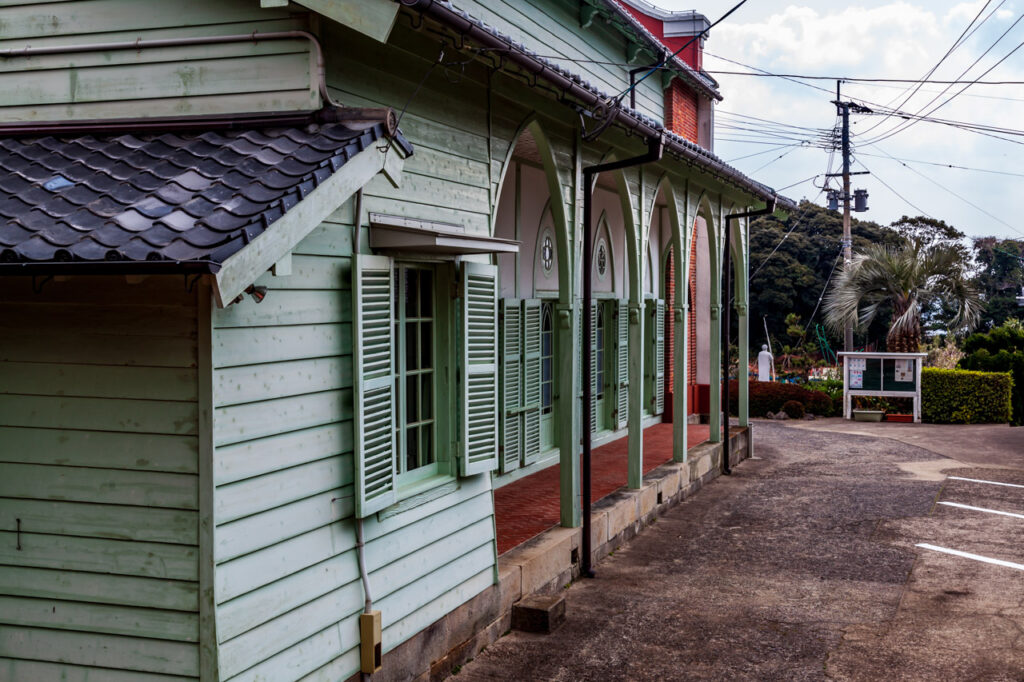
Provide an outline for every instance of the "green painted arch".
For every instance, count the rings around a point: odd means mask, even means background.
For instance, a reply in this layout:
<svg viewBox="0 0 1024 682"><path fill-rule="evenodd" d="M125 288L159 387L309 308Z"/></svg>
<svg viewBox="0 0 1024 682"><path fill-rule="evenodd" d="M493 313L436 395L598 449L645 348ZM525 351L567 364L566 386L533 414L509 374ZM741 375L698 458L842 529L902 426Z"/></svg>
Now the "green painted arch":
<svg viewBox="0 0 1024 682"><path fill-rule="evenodd" d="M688 288L687 276L689 269L689 250L682 245L690 245L690 235L686 225L687 203L684 197L682 203L668 173L664 173L657 182L647 222L648 230L653 223L654 212L657 208L659 196L663 196L668 209L671 236L661 256L661 262L663 269L667 264L669 254L674 252L679 254L675 275L675 288L677 293L682 291L682 298L674 302L677 307L681 307L688 302ZM661 276L661 287L665 284Z"/></svg>
<svg viewBox="0 0 1024 682"><path fill-rule="evenodd" d="M572 254L570 250L570 227L559 170L552 143L534 114L530 114L520 125L512 139L505 154L495 196L500 196L517 145L524 132L529 131L537 146L549 192L549 206L554 224L559 267L558 271L559 299L560 303L571 303L573 290L572 281ZM490 232L494 234L497 216L496 207L491 216Z"/></svg>
<svg viewBox="0 0 1024 682"><path fill-rule="evenodd" d="M625 280L627 287L627 297L631 303L639 304L643 300L642 259L639 241L639 232L636 222L637 215L633 197L629 189L624 169L610 172L615 182L620 201L626 239ZM613 152L607 152L598 163L605 163L614 161L616 157ZM592 193L596 187L598 179L595 175L593 185L586 189ZM585 227L590 230L590 225Z"/></svg>

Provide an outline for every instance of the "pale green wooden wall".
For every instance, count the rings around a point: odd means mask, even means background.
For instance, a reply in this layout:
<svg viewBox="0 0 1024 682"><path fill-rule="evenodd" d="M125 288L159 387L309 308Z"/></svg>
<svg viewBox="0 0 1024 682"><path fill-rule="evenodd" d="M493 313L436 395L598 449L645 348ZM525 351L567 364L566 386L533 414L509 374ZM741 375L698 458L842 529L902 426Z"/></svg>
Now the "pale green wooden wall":
<svg viewBox="0 0 1024 682"><path fill-rule="evenodd" d="M197 339L196 292L187 293L182 278L152 278L131 286L122 278L77 278L46 283L38 295L32 291L31 278L0 278L0 680L98 679L135 680L195 679L198 675L197 390Z"/></svg>
<svg viewBox="0 0 1024 682"><path fill-rule="evenodd" d="M64 54L0 59L0 123L103 118L163 117L196 114L223 114L316 109L321 104L315 83L311 88L309 43L304 40L281 41ZM67 0L60 2L0 1L0 50L36 47L201 36L244 34L306 28L305 18L282 9L261 9L257 0Z"/></svg>
<svg viewBox="0 0 1024 682"><path fill-rule="evenodd" d="M221 678L242 680L345 679L359 670L357 618L365 600L356 562L353 510L351 206L347 204L299 245L293 255L293 275L282 277L263 276L259 283L270 287L266 299L258 305L249 299L213 313L215 533L217 632ZM405 502L365 520L366 556L375 606L383 612L385 651L392 648L494 583L494 537L489 477L477 476L444 485L425 498Z"/></svg>

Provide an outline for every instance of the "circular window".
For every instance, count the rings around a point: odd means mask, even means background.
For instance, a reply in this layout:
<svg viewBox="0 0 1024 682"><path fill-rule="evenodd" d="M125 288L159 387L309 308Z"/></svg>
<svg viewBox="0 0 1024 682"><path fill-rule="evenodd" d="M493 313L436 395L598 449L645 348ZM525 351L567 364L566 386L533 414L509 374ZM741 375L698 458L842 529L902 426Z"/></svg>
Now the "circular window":
<svg viewBox="0 0 1024 682"><path fill-rule="evenodd" d="M603 280L607 275L608 265L608 260L607 245L603 238L598 244L596 258L597 275Z"/></svg>
<svg viewBox="0 0 1024 682"><path fill-rule="evenodd" d="M554 251L553 241L550 234L545 234L542 241L541 250L540 254L543 268L546 274L550 274L553 267Z"/></svg>

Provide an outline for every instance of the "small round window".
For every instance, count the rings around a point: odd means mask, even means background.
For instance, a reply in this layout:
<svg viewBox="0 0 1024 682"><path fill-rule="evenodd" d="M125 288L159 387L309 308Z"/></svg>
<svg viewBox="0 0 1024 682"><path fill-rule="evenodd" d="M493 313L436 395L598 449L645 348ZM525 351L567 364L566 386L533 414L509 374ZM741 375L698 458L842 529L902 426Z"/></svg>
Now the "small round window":
<svg viewBox="0 0 1024 682"><path fill-rule="evenodd" d="M598 242L596 257L596 267L598 276L602 280L606 278L608 270L608 252L606 243L603 239Z"/></svg>
<svg viewBox="0 0 1024 682"><path fill-rule="evenodd" d="M540 256L542 266L546 274L550 274L553 268L554 250L553 240L550 234L545 234L542 240Z"/></svg>

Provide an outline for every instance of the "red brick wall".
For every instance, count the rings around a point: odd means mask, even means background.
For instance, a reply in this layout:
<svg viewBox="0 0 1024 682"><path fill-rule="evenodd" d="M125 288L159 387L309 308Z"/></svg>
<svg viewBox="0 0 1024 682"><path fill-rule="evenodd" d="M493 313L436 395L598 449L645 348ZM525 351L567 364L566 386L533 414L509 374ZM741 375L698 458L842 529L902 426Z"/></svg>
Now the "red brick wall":
<svg viewBox="0 0 1024 682"><path fill-rule="evenodd" d="M636 18L641 24L673 52L681 48L690 40L690 36L665 37L663 24L661 20L647 15L625 3L619 4ZM677 55L689 65L698 71L702 69L702 41L696 40Z"/></svg>
<svg viewBox="0 0 1024 682"><path fill-rule="evenodd" d="M664 94L665 128L695 143L698 143L698 95L692 90L681 83L678 79L674 79L670 87L666 89Z"/></svg>

